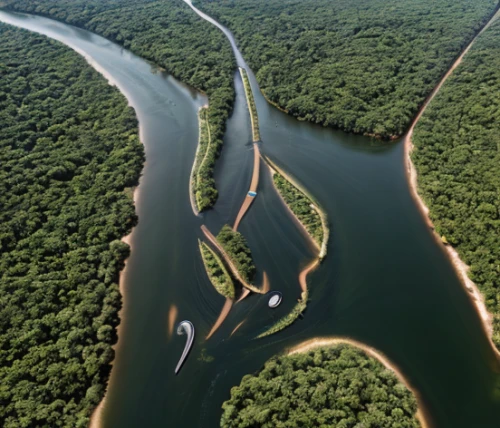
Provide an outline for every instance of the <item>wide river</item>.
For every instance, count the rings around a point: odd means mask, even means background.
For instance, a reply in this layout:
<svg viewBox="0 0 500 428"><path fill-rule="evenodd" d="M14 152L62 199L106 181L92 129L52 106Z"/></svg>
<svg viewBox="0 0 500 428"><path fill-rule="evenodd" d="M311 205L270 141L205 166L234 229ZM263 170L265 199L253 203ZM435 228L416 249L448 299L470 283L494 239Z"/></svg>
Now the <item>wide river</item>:
<svg viewBox="0 0 500 428"><path fill-rule="evenodd" d="M434 427L498 427L500 423L499 369L478 315L445 254L434 239L410 195L405 170L403 144L383 143L297 121L269 105L258 92L256 96L262 139L262 152L299 180L314 195L330 217L331 235L327 257L309 277L310 301L303 318L281 333L259 340L253 339L268 325L289 311L299 296L298 272L312 258L311 248L274 191L267 169L262 169L258 197L241 223L240 231L247 237L261 276L263 269L268 273L272 289L283 291L284 303L276 310L267 309L266 298L253 295L235 306L226 321L210 340L204 340L225 300L216 293L206 277L198 249L201 224L205 223L215 234L225 222L233 222L249 185L253 157L249 119L241 79L235 71L236 104L227 129L223 153L217 165L216 180L221 195L215 209L202 217L193 216L187 187L198 138L197 110L207 99L124 49L92 33L41 17L0 12L0 20L52 37L83 53L125 93L140 119L141 137L146 149L146 161L136 200L139 223L131 236L132 252L122 281L124 301L116 358L102 415L102 426L111 428L162 427L217 427L223 402L245 374L257 371L268 358L302 341L317 336L346 336L368 344L390 357L417 391ZM197 331L194 347L178 377L173 374L185 342L185 337L168 334L168 314L174 307L178 312L176 323L184 319L192 321ZM230 337L232 330L245 319L243 325ZM258 88L250 71L252 86Z"/></svg>

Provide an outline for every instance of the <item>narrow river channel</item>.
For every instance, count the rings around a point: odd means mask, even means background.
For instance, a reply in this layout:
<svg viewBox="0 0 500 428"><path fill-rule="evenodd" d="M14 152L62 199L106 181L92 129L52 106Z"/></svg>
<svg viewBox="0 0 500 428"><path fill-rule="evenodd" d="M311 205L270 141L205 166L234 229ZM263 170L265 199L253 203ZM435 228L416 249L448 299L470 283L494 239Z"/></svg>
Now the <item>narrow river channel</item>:
<svg viewBox="0 0 500 428"><path fill-rule="evenodd" d="M204 341L224 302L206 278L197 243L204 222L215 234L222 225L234 221L249 184L253 157L249 118L241 79L235 70L236 105L228 124L223 153L217 165L216 180L221 195L214 209L201 217L194 216L190 204L188 183L198 138L197 110L207 99L124 49L92 33L42 17L0 12L0 20L57 39L90 58L93 65L106 74L128 98L140 121L141 137L146 149L146 161L135 204L140 220L131 237L132 253L122 280L124 302L116 358L102 415L103 428L216 427L219 423L222 403L244 374L258 370L268 358L306 339L319 336L348 336L373 347L390 357L417 391L434 427L498 427L500 419L499 368L477 314L442 249L435 242L411 196L405 175L404 146L400 143L383 143L297 121L269 105L260 94L253 74L248 69L258 109L263 153L301 182L315 196L329 216L331 232L328 255L319 268L309 276L310 300L305 316L285 331L261 340L252 339L266 326L290 310L299 295L298 272L314 255L305 238L274 191L269 174L263 168L258 196L238 228L248 238L260 275L266 270L272 289L283 291L283 304L275 311L267 308L266 298L253 295L235 306L226 321L210 340ZM186 339L169 333L168 314L177 312L176 323L185 319L193 323L197 332L194 348L178 376L173 373ZM232 330L243 321L243 325L230 337Z"/></svg>

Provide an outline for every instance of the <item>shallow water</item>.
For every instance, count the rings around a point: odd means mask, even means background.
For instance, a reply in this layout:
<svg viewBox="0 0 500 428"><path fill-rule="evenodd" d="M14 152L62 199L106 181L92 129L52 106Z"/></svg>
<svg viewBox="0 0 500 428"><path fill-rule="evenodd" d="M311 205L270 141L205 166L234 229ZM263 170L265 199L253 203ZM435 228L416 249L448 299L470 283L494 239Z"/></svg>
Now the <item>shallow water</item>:
<svg viewBox="0 0 500 428"><path fill-rule="evenodd" d="M386 354L420 393L425 407L437 427L499 427L500 405L498 366L475 310L442 249L435 242L409 193L405 174L403 146L399 143L387 144L299 122L268 105L259 93L255 94L263 143L260 150L309 189L329 215L331 234L327 258L309 278L310 301L304 318L283 332L258 341L253 338L292 307L299 296L298 272L314 256L302 232L298 229L272 187L269 173L263 167L258 195L239 229L248 239L261 277L263 269L268 273L272 289L283 291L283 303L277 310L268 309L265 297L251 296L235 306L221 328L208 342L204 340L224 302L207 280L197 248L203 222L215 233L224 223L233 222L249 185L252 162L251 132L241 79L235 72L237 101L227 129L224 150L216 168L216 180L221 195L214 210L199 218L192 214L187 186L198 139L197 110L207 99L115 44L83 30L40 17L0 12L0 20L54 37L85 54L119 86L137 112L147 159L137 198L138 225L130 239L133 249L124 278L125 299L116 357L103 416L104 427L218 427L222 403L244 374L258 370L269 357L310 337L338 335L352 337ZM195 345L178 377L173 371L184 346L186 337L168 336L168 312L173 305L178 309L177 322L188 318L196 327ZM212 362L200 361L202 354L215 358ZM232 337L230 333L244 319L244 323ZM253 88L257 88L254 77L250 72Z"/></svg>

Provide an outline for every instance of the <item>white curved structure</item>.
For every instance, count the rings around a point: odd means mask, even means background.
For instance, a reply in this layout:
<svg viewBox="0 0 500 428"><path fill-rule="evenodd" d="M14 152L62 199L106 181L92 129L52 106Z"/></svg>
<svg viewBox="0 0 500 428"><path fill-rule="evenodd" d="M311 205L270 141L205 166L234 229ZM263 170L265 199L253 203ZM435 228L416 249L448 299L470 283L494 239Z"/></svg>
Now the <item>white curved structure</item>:
<svg viewBox="0 0 500 428"><path fill-rule="evenodd" d="M190 321L184 320L178 326L177 330L177 334L180 335L186 334L187 338L185 346L183 352L179 361L175 369L175 374L178 374L188 355L190 351L193 344L195 334L195 330L193 325Z"/></svg>

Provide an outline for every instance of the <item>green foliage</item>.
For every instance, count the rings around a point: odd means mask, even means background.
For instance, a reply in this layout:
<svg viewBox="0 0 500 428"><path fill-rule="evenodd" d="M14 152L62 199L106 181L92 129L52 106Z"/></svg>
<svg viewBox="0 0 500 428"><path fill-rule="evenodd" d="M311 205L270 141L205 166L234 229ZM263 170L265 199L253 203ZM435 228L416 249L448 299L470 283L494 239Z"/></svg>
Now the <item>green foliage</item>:
<svg viewBox="0 0 500 428"><path fill-rule="evenodd" d="M384 138L400 135L406 130L421 104L456 57L487 20L497 4L497 0L335 0L197 0L197 5L231 29L247 61L255 73L261 89L269 100L298 118L356 133L376 134Z"/></svg>
<svg viewBox="0 0 500 428"><path fill-rule="evenodd" d="M213 176L214 165L220 153L227 119L232 110L234 100L233 73L235 66L234 57L228 41L222 33L211 24L198 17L182 0L157 1L145 0L17 0L8 2L8 8L48 16L87 29L122 45L136 54L161 66L169 73L186 83L206 93L209 98L209 106L207 114L211 137L211 149L199 174L200 184L196 189L200 211L207 209L214 205L218 195Z"/></svg>
<svg viewBox="0 0 500 428"><path fill-rule="evenodd" d="M261 334L256 337L258 338L262 338L273 334L285 329L296 321L302 314L305 310L307 306L308 294L307 292L303 292L298 302L294 307L291 312L286 315L273 325Z"/></svg>
<svg viewBox="0 0 500 428"><path fill-rule="evenodd" d="M118 286L118 276L130 248L119 240L137 223L132 200L124 190L137 184L144 160L143 149L138 138L138 123L125 98L75 52L59 43L0 23L0 258L0 425L4 427L82 427L87 425L90 413L102 398L110 371L121 299Z"/></svg>
<svg viewBox="0 0 500 428"><path fill-rule="evenodd" d="M500 138L499 134L500 108L500 20L482 34L459 66L445 83L422 117L415 129L413 140L415 147L411 157L418 172L418 188L430 210L430 216L436 228L436 232L447 242L456 248L462 260L470 266L469 276L478 286L484 296L487 307L494 317L494 343L500 348Z"/></svg>
<svg viewBox="0 0 500 428"><path fill-rule="evenodd" d="M321 218L313 203L308 197L285 178L276 171L273 175L273 181L277 189L287 205L296 216L316 243L321 247L324 233Z"/></svg>
<svg viewBox="0 0 500 428"><path fill-rule="evenodd" d="M266 363L263 369L255 375L245 375L240 385L231 389L231 398L222 404L223 414L221 420L221 427L228 428L258 427L267 428L327 427L347 428L352 427L389 427L412 428L421 426L416 418L417 404L413 395L397 378L394 373L388 370L378 361L351 345L342 344L333 346L315 349L305 353L274 357Z"/></svg>
<svg viewBox="0 0 500 428"><path fill-rule="evenodd" d="M234 299L235 295L235 290L233 282L228 272L224 266L221 260L211 248L203 242L199 241L200 250L207 274L212 284L216 288L217 292L226 298Z"/></svg>
<svg viewBox="0 0 500 428"><path fill-rule="evenodd" d="M244 86L247 102L251 118L252 126L252 131L253 141L256 142L260 140L260 132L259 127L258 114L253 94L250 82L248 76L247 71L242 68L240 69Z"/></svg>
<svg viewBox="0 0 500 428"><path fill-rule="evenodd" d="M207 183L211 182L217 154L220 144L212 144L210 127L208 119L208 108L202 107L199 112L199 145L195 161L192 188L195 194L195 199L197 207L200 212L214 205L218 194L213 186L207 186Z"/></svg>
<svg viewBox="0 0 500 428"><path fill-rule="evenodd" d="M238 232L233 231L231 227L226 224L221 230L217 236L217 239L239 272L242 278L249 283L251 283L256 271L251 252L246 240L243 235Z"/></svg>

